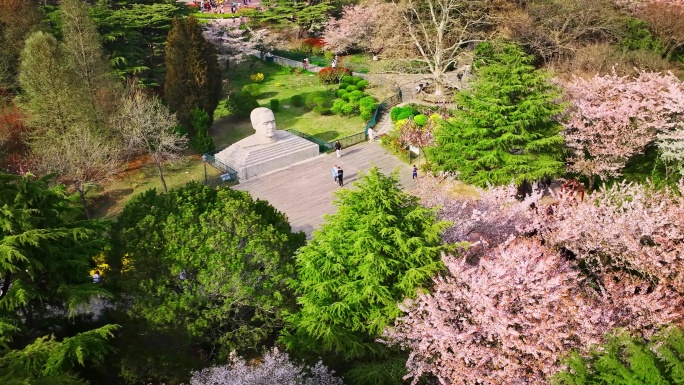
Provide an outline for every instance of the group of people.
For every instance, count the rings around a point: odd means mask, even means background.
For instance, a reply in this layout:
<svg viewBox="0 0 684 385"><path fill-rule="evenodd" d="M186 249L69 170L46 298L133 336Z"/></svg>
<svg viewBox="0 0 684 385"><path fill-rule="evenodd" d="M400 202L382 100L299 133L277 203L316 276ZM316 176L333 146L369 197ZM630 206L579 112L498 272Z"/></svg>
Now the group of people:
<svg viewBox="0 0 684 385"><path fill-rule="evenodd" d="M332 173L333 179L335 184L338 184L341 188L343 185L343 180L344 172L342 168L337 165L334 165L332 169Z"/></svg>
<svg viewBox="0 0 684 385"><path fill-rule="evenodd" d="M231 13L236 14L239 6L242 6L235 1L229 2L229 0L200 0L197 4L201 12L202 11L208 11L206 12L225 14L225 7L230 7ZM243 6L247 6L251 0L242 0Z"/></svg>

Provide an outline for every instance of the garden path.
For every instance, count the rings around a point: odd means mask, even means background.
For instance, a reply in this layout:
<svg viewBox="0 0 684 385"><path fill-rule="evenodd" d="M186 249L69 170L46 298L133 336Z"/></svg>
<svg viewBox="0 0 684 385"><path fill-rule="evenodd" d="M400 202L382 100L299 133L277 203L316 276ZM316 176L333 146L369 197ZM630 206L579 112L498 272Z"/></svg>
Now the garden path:
<svg viewBox="0 0 684 385"><path fill-rule="evenodd" d="M342 156L338 159L334 153L324 155L280 169L237 185L233 189L247 191L255 198L266 200L277 209L287 215L294 231L304 231L309 239L314 230L324 222L323 215L336 212L336 208L332 203L334 199L333 192L341 188L333 182L331 170L336 163L344 170L344 188L354 188L351 183L357 180L359 171L366 171L375 165L387 174L399 167L400 184L408 191L416 186L411 176L412 167L404 163L376 143L363 143L342 150Z"/></svg>

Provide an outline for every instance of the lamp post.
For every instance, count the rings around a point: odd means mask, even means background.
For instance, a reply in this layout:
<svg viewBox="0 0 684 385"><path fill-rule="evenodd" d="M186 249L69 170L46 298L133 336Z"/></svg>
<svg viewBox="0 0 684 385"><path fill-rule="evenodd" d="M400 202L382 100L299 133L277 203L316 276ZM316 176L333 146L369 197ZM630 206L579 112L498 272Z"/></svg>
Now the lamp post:
<svg viewBox="0 0 684 385"><path fill-rule="evenodd" d="M206 185L208 181L207 178L207 163L206 165L207 159L207 155L203 153L202 158L204 166L204 173L205 179L205 183Z"/></svg>

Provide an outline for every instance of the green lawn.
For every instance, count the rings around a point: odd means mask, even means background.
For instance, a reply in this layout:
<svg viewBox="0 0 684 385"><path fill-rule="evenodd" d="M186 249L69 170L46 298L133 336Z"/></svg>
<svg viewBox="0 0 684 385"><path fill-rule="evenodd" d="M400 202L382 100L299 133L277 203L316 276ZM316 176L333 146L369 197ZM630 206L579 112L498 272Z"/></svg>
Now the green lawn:
<svg viewBox="0 0 684 385"><path fill-rule="evenodd" d="M159 191L163 191L161 183L155 166L147 163L147 160L141 159L130 163L129 169L125 171L92 198L89 207L94 217L103 218L110 218L119 214L128 201L137 195L151 188L155 188ZM168 188L171 189L180 187L191 181L196 181L200 182L204 180L204 165L199 155L188 155L175 164L170 164L164 167L165 180ZM220 172L207 165L207 178L211 179L220 176Z"/></svg>
<svg viewBox="0 0 684 385"><path fill-rule="evenodd" d="M302 95L304 99L308 93L316 91L325 91L337 88L320 85L317 74L309 72L297 74L284 67L269 63L257 62L255 67L250 71L248 63L243 63L236 68L232 68L224 74L228 82L228 89L237 90L252 82L249 78L250 74L259 72L265 75L264 81L260 83L262 87L261 93L257 98L262 106L270 108L270 99L280 99L281 110L275 113L277 129L282 130L293 129L316 136L323 140L330 141L345 137L363 131L366 123L358 116L348 117L333 115L321 115L312 111L305 107L295 107L291 105L290 98L295 95ZM212 129L212 134L217 148L223 148L253 132L248 118L238 120L229 117L218 119ZM330 92L330 101L334 99L334 94Z"/></svg>

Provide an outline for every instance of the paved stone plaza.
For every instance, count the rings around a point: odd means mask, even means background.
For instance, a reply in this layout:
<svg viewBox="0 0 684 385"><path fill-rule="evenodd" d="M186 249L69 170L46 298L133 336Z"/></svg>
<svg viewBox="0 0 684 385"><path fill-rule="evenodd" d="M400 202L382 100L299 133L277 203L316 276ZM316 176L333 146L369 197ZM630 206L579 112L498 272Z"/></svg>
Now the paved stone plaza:
<svg viewBox="0 0 684 385"><path fill-rule="evenodd" d="M364 143L342 150L342 156L338 159L334 153L324 155L280 169L240 184L234 189L247 191L255 198L266 200L276 208L287 215L294 231L303 231L310 237L314 229L323 223L323 215L333 213L337 210L332 203L334 199L333 192L341 189L332 180L331 168L336 164L344 170L344 188L351 188L353 182L357 181L359 171L366 171L374 165L380 168L383 173L389 173L398 167L400 171L400 182L407 191L413 189L415 184L411 176L412 166L405 164L376 143Z"/></svg>

